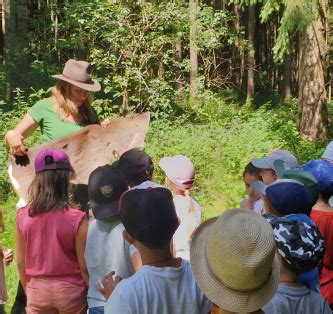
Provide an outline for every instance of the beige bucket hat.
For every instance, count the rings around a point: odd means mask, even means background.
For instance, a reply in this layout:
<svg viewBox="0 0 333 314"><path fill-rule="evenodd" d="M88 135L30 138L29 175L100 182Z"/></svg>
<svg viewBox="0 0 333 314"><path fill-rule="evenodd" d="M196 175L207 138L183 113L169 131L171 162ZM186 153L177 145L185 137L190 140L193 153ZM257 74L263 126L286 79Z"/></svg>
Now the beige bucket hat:
<svg viewBox="0 0 333 314"><path fill-rule="evenodd" d="M273 230L269 223L260 215L245 209L230 209L217 218L206 220L194 233L190 251L190 260L195 278L203 293L214 303L222 308L233 312L244 313L255 311L262 308L275 295L279 282L279 264L277 256L275 256L276 246Z"/></svg>
<svg viewBox="0 0 333 314"><path fill-rule="evenodd" d="M92 92L96 92L101 90L101 84L97 81L92 79L90 71L90 66L88 62L84 61L78 61L73 59L69 59L66 63L63 70L62 74L52 75L53 78L59 79L81 88L88 91Z"/></svg>

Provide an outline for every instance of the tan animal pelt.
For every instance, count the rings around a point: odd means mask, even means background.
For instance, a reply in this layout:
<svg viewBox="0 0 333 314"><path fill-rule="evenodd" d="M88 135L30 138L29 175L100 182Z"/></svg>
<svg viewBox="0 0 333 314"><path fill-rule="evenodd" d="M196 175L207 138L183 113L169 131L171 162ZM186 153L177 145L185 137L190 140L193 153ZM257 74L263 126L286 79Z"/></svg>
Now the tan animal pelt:
<svg viewBox="0 0 333 314"><path fill-rule="evenodd" d="M117 155L119 156L126 151L132 148L143 148L145 137L149 127L150 113L145 113L134 116L121 118L112 121L108 127L103 128L99 125L90 125L75 133L28 149L27 157L11 157L9 168L9 177L16 193L20 199L19 203L24 204L27 199L27 191L35 175L34 168L34 160L39 151L43 149L52 148L62 149L69 155L72 166L75 170L76 176L72 183L77 186L76 193L76 199L81 205L82 209L86 209L87 197L87 186L89 174L97 167L107 164Z"/></svg>

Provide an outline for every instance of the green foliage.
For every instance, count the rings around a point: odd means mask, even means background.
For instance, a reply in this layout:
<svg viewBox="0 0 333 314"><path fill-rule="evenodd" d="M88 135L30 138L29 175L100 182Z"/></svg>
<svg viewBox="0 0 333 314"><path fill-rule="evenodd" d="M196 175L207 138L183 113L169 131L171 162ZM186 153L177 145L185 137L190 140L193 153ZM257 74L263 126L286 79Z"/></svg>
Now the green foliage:
<svg viewBox="0 0 333 314"><path fill-rule="evenodd" d="M232 98L215 98L211 97L210 102L206 102L204 108L208 108L208 113L200 112L196 123L189 122L186 115L173 122L162 120L157 120L152 123L147 140L146 149L153 157L155 165L161 157L168 155L184 154L190 157L194 162L197 173L196 186L193 193L203 206L205 218L217 215L227 208L239 206L239 201L245 196L245 192L241 176L246 164L254 157L261 157L275 149L287 149L294 153L301 163L320 157L326 144L318 142L314 143L300 138L296 125L297 105L295 100L286 106L278 106L274 107L269 103L256 110L252 110L245 106L241 106ZM162 183L164 182L163 175L157 166L155 179ZM219 103L218 109L213 112L211 108L216 108ZM214 118L208 118L212 113ZM198 107L203 108L199 103ZM187 110L187 114L191 113Z"/></svg>
<svg viewBox="0 0 333 314"><path fill-rule="evenodd" d="M13 129L26 113L29 107L33 105L37 101L43 98L46 92L43 90L36 91L32 89L32 93L27 97L25 95L23 91L16 88L14 102L10 105L6 105L5 103L1 103L0 112L1 117L0 126L0 138L3 139L5 134L8 130ZM11 186L7 174L7 167L9 156L9 152L5 143L2 139L0 142L0 203L6 200L11 191ZM34 132L32 136L30 136L26 142L27 146L29 147L41 142L41 136L39 132Z"/></svg>
<svg viewBox="0 0 333 314"><path fill-rule="evenodd" d="M182 154L186 155L192 159L196 169L196 182L191 194L202 204L204 220L217 215L228 208L237 207L245 195L245 191L241 176L245 166L253 157L262 157L274 149L280 148L289 150L294 153L299 159L302 164L310 159L318 158L322 153L326 143L315 143L300 138L296 127L297 105L295 99L286 105L274 106L268 102L255 111L239 103L237 93L230 90L218 95L211 92L207 93L200 99L201 103L189 103L179 104L184 114L178 116L176 120L166 119L154 119L151 123L146 141L145 149L153 158L155 165L155 180L164 184L164 175L158 166L158 162L161 157ZM7 198L10 190L6 175L6 159L7 153L5 147L1 144L1 155L0 190L3 191L2 200L7 202L4 204L7 229L4 239L4 246L9 247L14 247L13 234L15 222L14 206L16 201L14 196ZM44 91L34 92L27 101L21 91L17 91L16 100L12 107L12 111L5 112L1 127L1 137L4 131L14 126L31 104L44 95ZM7 308L12 304L16 290L17 278L17 272L15 263L7 269L6 275L9 286L10 299ZM103 114L116 117L115 112L109 111L109 107L101 108L104 103L97 99L95 106ZM37 142L38 132L35 132L31 145Z"/></svg>
<svg viewBox="0 0 333 314"><path fill-rule="evenodd" d="M15 205L17 201L15 197L10 197L5 204L1 206L4 212L5 232L0 234L0 240L4 248L8 249L10 248L15 250L15 239L14 235L15 233L16 211ZM6 313L10 313L11 307L14 302L16 294L18 283L18 278L17 265L15 259L10 265L5 267L5 274L6 282L8 297L8 303L5 305Z"/></svg>
<svg viewBox="0 0 333 314"><path fill-rule="evenodd" d="M304 31L309 24L318 17L319 12L318 7L320 1L316 0L264 0L261 12L261 21L266 22L272 14L284 10L280 24L278 37L273 49L274 53L274 58L276 62L280 62L284 60L284 55L290 53L291 37L292 39L294 34L300 31Z"/></svg>
<svg viewBox="0 0 333 314"><path fill-rule="evenodd" d="M31 69L35 86L44 86L51 83L46 77L61 70L54 63L60 64L67 60L69 56L81 59L87 59L92 63L96 76L103 85L103 90L98 95L103 105L102 115L112 112L123 115L130 112L149 110L158 118L177 114L179 97L187 98L189 94L189 14L188 3L181 1L121 1L93 0L90 1L69 1L64 4L51 4L41 3L37 10L32 3L29 8L32 13L29 26L29 50L35 61ZM209 6L201 5L197 18L199 67L199 80L200 94L208 88L214 90L230 84L230 76L223 77L220 69L224 62L217 58L216 50L230 49L239 38L234 29L230 27L234 18L232 14L224 10L215 11ZM181 43L182 59L177 58L175 46ZM175 89L176 82L181 82L183 85L182 96Z"/></svg>

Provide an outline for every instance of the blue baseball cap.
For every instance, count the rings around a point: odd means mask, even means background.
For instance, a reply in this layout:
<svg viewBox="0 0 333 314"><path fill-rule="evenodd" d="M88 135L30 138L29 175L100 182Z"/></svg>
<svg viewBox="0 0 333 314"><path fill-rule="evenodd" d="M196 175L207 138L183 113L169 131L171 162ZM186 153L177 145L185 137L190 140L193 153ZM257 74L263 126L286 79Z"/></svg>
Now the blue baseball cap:
<svg viewBox="0 0 333 314"><path fill-rule="evenodd" d="M294 179L279 179L269 185L265 185L262 181L255 181L251 186L254 190L266 196L269 202L275 210L283 216L291 214L304 214L309 215L313 206L316 202L317 198L315 198L313 192L303 183Z"/></svg>
<svg viewBox="0 0 333 314"><path fill-rule="evenodd" d="M311 160L303 165L302 168L305 171L310 173L315 177L318 182L320 192L329 194L333 194L333 164L325 160Z"/></svg>

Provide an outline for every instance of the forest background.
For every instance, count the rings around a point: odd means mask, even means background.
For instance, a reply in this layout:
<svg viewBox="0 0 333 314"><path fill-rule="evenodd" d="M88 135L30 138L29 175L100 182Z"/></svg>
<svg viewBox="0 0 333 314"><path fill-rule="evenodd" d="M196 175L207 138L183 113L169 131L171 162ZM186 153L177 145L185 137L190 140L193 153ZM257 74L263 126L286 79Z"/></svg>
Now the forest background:
<svg viewBox="0 0 333 314"><path fill-rule="evenodd" d="M40 99L50 94L49 88L55 84L51 74L61 73L64 63L70 58L89 60L92 65L93 74L103 85L102 91L95 94L94 107L101 118L120 116L137 112L151 111L152 119L145 150L153 157L156 166L160 157L176 154L185 154L193 160L197 171L196 186L193 193L204 208L204 219L218 214L228 208L237 206L245 194L242 178L243 167L253 158L262 156L277 148L291 150L302 162L319 157L332 135L331 114L333 48L333 1L323 0L190 0L148 1L86 0L1 0L2 31L0 35L0 56L3 62L0 71L0 136L16 125L30 106ZM6 218L6 232L0 236L5 247L14 247L13 230L15 222L15 198L6 173L8 153L4 143L0 140L0 199ZM17 285L16 267L14 263L6 271L10 299L7 308L12 304ZM41 136L37 132L28 139L28 146L38 144ZM162 172L156 167L156 181L163 183Z"/></svg>

